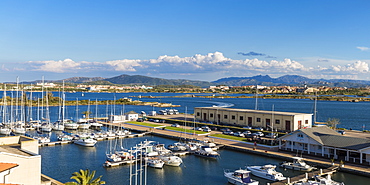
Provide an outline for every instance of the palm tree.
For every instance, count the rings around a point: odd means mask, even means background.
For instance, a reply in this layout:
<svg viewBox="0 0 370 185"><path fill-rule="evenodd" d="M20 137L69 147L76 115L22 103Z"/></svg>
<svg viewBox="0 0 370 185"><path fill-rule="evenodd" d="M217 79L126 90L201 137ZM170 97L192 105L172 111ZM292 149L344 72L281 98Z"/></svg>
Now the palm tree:
<svg viewBox="0 0 370 185"><path fill-rule="evenodd" d="M67 185L98 185L105 184L105 181L101 181L101 177L103 176L99 176L98 178L94 179L95 173L96 172L95 170L90 173L91 172L87 169L88 170L82 170L82 168L79 172L75 172L73 173L71 178L69 179L73 179L78 182L68 182L64 184Z"/></svg>

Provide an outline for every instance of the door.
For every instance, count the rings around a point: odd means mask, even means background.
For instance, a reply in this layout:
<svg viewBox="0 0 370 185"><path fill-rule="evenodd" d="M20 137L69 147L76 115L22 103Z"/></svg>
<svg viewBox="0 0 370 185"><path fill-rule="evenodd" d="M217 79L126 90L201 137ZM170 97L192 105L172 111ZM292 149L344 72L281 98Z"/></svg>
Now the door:
<svg viewBox="0 0 370 185"><path fill-rule="evenodd" d="M252 127L252 122L253 118L252 117L248 117L248 126Z"/></svg>
<svg viewBox="0 0 370 185"><path fill-rule="evenodd" d="M271 128L271 124L270 119L266 119L266 129L270 129Z"/></svg>
<svg viewBox="0 0 370 185"><path fill-rule="evenodd" d="M300 119L298 122L298 129L301 129L302 127L302 121Z"/></svg>
<svg viewBox="0 0 370 185"><path fill-rule="evenodd" d="M204 121L208 121L207 118L207 113L203 113L203 119Z"/></svg>
<svg viewBox="0 0 370 185"><path fill-rule="evenodd" d="M285 121L285 130L290 131L291 131L291 126L290 121Z"/></svg>

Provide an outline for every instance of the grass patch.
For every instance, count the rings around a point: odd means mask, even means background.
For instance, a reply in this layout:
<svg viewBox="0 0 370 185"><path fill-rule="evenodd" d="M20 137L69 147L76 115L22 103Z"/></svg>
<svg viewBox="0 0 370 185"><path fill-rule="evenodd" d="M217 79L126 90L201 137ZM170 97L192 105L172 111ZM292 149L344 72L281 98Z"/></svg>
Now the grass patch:
<svg viewBox="0 0 370 185"><path fill-rule="evenodd" d="M165 127L166 130L171 130L183 132L188 133L202 134L209 133L207 132L199 131L189 130L191 129L186 129L178 127Z"/></svg>
<svg viewBox="0 0 370 185"><path fill-rule="evenodd" d="M228 135L220 134L213 134L209 136L211 136L221 138L233 140L239 141L248 142L247 138L240 137Z"/></svg>
<svg viewBox="0 0 370 185"><path fill-rule="evenodd" d="M145 126L152 127L156 127L165 126L163 125L155 124L143 122L131 121L127 122L127 123L140 125Z"/></svg>

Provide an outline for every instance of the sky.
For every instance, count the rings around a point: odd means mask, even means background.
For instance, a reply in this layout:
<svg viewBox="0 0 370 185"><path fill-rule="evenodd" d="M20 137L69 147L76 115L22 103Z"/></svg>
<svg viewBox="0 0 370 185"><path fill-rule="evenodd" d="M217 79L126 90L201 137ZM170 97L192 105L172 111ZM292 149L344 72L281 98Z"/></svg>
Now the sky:
<svg viewBox="0 0 370 185"><path fill-rule="evenodd" d="M131 75L141 75L169 79L182 79L212 81L227 77L247 77L259 75L269 75L276 78L285 75L299 75L316 79L347 79L370 80L370 0L312 0L308 1L286 0L139 0L58 0L54 1L46 0L0 0L0 82L15 82L18 75L20 81L40 80L43 75L46 80L58 80L74 77L101 77L108 78L124 74Z"/></svg>

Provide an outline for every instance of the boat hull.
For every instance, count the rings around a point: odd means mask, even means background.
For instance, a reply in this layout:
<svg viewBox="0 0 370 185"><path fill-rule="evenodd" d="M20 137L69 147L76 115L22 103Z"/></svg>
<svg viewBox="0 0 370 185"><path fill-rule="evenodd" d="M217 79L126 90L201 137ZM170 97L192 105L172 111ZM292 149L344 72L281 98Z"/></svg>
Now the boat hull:
<svg viewBox="0 0 370 185"><path fill-rule="evenodd" d="M83 139L79 139L81 140L76 140L74 143L78 145L89 147L94 147L97 141L95 140L89 139L87 140Z"/></svg>

